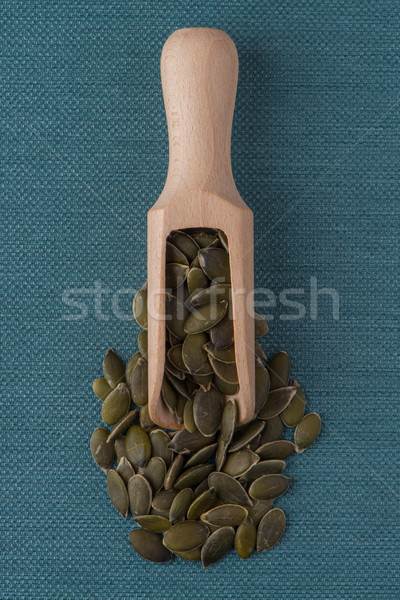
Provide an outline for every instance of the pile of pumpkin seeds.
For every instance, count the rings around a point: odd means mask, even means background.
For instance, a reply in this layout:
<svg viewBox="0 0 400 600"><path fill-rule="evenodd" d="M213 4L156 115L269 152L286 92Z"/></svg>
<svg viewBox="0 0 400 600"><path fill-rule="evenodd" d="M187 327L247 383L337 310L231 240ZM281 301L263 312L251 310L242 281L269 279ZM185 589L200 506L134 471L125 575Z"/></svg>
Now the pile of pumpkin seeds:
<svg viewBox="0 0 400 600"><path fill-rule="evenodd" d="M131 512L138 526L129 535L131 545L143 557L154 562L170 562L175 555L189 561L201 560L205 568L219 560L233 547L241 558L248 558L255 548L261 553L277 544L284 532L286 519L282 510L273 506L275 499L285 493L292 480L283 474L287 457L294 451L301 453L313 443L319 434L321 422L316 412L305 415L306 400L299 383L290 377L290 361L286 352L278 352L269 361L259 343L255 340L255 419L243 427L236 428L237 411L234 399L230 398L238 389L230 300L230 274L228 244L222 231L202 230L173 231L167 240L166 291L166 352L162 399L183 428L177 432L165 430L152 422L148 412L147 363L147 284L136 294L133 307L134 316L143 329L138 336L138 349L125 366L121 358L110 348L103 359L103 377L93 381L93 390L102 402L101 415L105 424L112 428L99 427L93 432L90 443L93 459L107 475L107 488L112 503L124 519ZM255 315L255 337L259 337L269 330L261 315ZM294 428L294 442L282 438L284 427Z"/></svg>

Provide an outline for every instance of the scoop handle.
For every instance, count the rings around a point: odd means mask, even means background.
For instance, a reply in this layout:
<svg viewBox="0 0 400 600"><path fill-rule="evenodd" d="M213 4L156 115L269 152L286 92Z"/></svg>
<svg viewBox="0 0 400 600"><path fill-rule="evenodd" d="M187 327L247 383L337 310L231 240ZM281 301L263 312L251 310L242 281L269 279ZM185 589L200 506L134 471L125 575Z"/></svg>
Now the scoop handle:
<svg viewBox="0 0 400 600"><path fill-rule="evenodd" d="M238 74L238 57L235 45L230 37L222 30L207 28L189 28L176 30L167 40L164 45L161 58L161 76L169 136L169 166L167 180L170 185L172 179L178 179L180 184L189 189L204 189L222 194L236 190L233 180L230 155L231 133Z"/></svg>

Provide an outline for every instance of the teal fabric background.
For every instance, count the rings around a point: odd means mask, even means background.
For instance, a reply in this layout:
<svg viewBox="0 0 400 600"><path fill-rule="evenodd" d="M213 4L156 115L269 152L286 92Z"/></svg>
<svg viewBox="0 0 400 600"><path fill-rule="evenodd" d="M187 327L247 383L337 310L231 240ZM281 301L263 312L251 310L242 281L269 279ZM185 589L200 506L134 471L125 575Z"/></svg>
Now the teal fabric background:
<svg viewBox="0 0 400 600"><path fill-rule="evenodd" d="M220 1L64 1L4 0L1 9L1 168L2 320L1 549L0 598L270 599L394 599L399 597L399 437L398 388L399 150L400 116L399 63L400 5L389 0L372 2L254 0ZM89 434L101 424L99 402L91 390L91 380L99 375L102 356L110 345L128 359L133 352L138 328L129 316L132 296L146 278L146 213L161 192L168 164L168 142L159 74L160 48L174 28L209 25L227 30L238 47L240 70L232 143L232 162L238 189L255 214L255 284L273 291L277 306L258 309L269 316L270 331L263 345L268 354L283 348L292 356L293 375L303 384L310 409L321 413L324 425L318 442L307 453L289 459L287 471L295 480L289 492L276 503L287 513L288 525L284 538L273 550L242 562L233 552L210 570L178 560L165 566L150 565L134 553L127 542L132 520L123 521L109 503L103 474L93 465L89 451ZM312 277L320 288L333 288L339 296L339 319L334 319L331 296L319 295L317 318L310 311ZM289 288L303 288L303 293L289 297L304 304L305 316L298 320L284 320L294 309L283 306L278 294ZM102 285L101 310L92 290ZM82 309L70 301L83 303L88 313L81 319Z"/></svg>

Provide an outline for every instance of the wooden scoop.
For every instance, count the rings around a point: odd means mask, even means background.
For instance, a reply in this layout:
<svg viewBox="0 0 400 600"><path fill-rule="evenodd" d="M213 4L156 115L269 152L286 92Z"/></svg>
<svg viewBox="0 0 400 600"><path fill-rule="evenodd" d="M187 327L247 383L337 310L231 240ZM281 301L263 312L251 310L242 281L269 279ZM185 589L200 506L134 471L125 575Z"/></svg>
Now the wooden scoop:
<svg viewBox="0 0 400 600"><path fill-rule="evenodd" d="M238 75L238 58L236 48L230 37L221 30L205 28L189 28L175 31L164 44L161 59L161 74L169 137L169 167L165 186L160 197L148 213L148 354L149 414L154 423L173 429L180 429L175 417L165 406L160 393L164 371L165 351L165 281L166 238L172 230L196 227L217 228L224 231L229 241L235 350L239 384L239 391L234 397L237 403L239 425L254 418L254 392L255 366L253 306L253 214L238 194L232 173L230 155L231 132Z"/></svg>

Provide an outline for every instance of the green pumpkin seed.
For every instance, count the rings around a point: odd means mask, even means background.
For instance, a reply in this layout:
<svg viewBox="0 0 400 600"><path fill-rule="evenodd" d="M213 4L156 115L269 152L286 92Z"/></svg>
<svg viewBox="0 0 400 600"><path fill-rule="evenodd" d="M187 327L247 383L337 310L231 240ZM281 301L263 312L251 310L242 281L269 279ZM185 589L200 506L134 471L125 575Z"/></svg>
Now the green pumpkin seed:
<svg viewBox="0 0 400 600"><path fill-rule="evenodd" d="M239 526L236 532L234 543L235 549L239 557L243 559L247 559L251 555L254 550L256 543L257 531L255 525L249 515Z"/></svg>
<svg viewBox="0 0 400 600"><path fill-rule="evenodd" d="M182 394L178 393L177 403L175 412L178 424L178 425L182 425L183 423L183 418L184 408L186 404L188 398L186 397ZM186 392L188 397L190 395Z"/></svg>
<svg viewBox="0 0 400 600"><path fill-rule="evenodd" d="M177 344L171 348L167 351L167 355L168 359L173 366L180 371L185 373L189 373L189 370L184 363L182 354L183 350L183 344Z"/></svg>
<svg viewBox="0 0 400 600"><path fill-rule="evenodd" d="M206 392L210 390L213 379L213 374L208 374L210 375L193 375L193 378L195 382L199 385L201 389L205 392Z"/></svg>
<svg viewBox="0 0 400 600"><path fill-rule="evenodd" d="M174 414L176 409L177 401L177 394L173 386L169 383L168 379L165 375L162 382L161 395L164 403L170 412Z"/></svg>
<svg viewBox="0 0 400 600"><path fill-rule="evenodd" d="M222 230L218 230L218 236L223 247L226 251L228 254L229 252L229 250L228 239L226 235Z"/></svg>
<svg viewBox="0 0 400 600"><path fill-rule="evenodd" d="M152 504L152 508L163 513L166 512L169 518L169 514L170 508L174 499L178 493L178 490L172 489L167 490L162 490L157 493L153 496Z"/></svg>
<svg viewBox="0 0 400 600"><path fill-rule="evenodd" d="M235 535L235 531L232 527L226 526L218 529L213 533L209 537L204 544L201 551L201 558L203 567L206 568L222 559L225 555L233 546Z"/></svg>
<svg viewBox="0 0 400 600"><path fill-rule="evenodd" d="M131 375L130 382L130 386L132 398L132 401L139 406L144 406L148 401L148 364L143 358L139 358L133 371Z"/></svg>
<svg viewBox="0 0 400 600"><path fill-rule="evenodd" d="M166 263L168 264L172 263L176 263L187 266L189 265L188 259L181 250L172 244L168 240L166 243Z"/></svg>
<svg viewBox="0 0 400 600"><path fill-rule="evenodd" d="M268 370L261 364L256 364L255 369L255 411L257 415L263 408L267 400L269 394L270 386L270 378Z"/></svg>
<svg viewBox="0 0 400 600"><path fill-rule="evenodd" d="M172 554L168 549L163 546L161 537L157 533L143 529L134 529L129 535L130 542L135 551L144 558L152 562L161 563L170 562L172 559Z"/></svg>
<svg viewBox="0 0 400 600"><path fill-rule="evenodd" d="M152 488L152 492L155 494L160 491L163 486L166 474L166 466L164 461L160 456L155 456L150 458L145 467L141 467L139 470L139 474L143 475L149 482Z"/></svg>
<svg viewBox="0 0 400 600"><path fill-rule="evenodd" d="M135 409L130 411L119 420L113 427L109 433L107 440L108 443L121 436L134 422L138 415L138 411Z"/></svg>
<svg viewBox="0 0 400 600"><path fill-rule="evenodd" d="M176 379L178 379L182 381L185 380L185 373L177 369L169 360L167 356L165 358L165 365L164 363L165 369L165 373L166 375L170 374L171 375Z"/></svg>
<svg viewBox="0 0 400 600"><path fill-rule="evenodd" d="M249 507L248 510L249 515L253 521L256 527L262 518L273 506L275 500L253 500L253 507Z"/></svg>
<svg viewBox="0 0 400 600"><path fill-rule="evenodd" d="M254 452L259 448L261 444L260 442L261 438L261 434L260 434L255 438L248 444L248 448Z"/></svg>
<svg viewBox="0 0 400 600"><path fill-rule="evenodd" d="M194 488L194 494L195 498L196 498L208 489L208 482L206 478L204 481L202 481L199 485Z"/></svg>
<svg viewBox="0 0 400 600"><path fill-rule="evenodd" d="M257 421L251 422L241 429L237 431L233 437L229 447L229 452L235 452L243 448L252 442L262 431L264 427L264 423Z"/></svg>
<svg viewBox="0 0 400 600"><path fill-rule="evenodd" d="M290 373L290 360L286 352L280 351L273 356L268 364L268 368L270 375L271 384L270 389L273 390L277 389L281 387L286 387L288 384Z"/></svg>
<svg viewBox="0 0 400 600"><path fill-rule="evenodd" d="M168 446L170 442L170 439L167 433L161 428L157 428L149 432L149 436L151 444L151 453L152 457L159 457L163 459L167 467L169 467L173 459L173 452Z"/></svg>
<svg viewBox="0 0 400 600"><path fill-rule="evenodd" d="M209 285L209 281L203 271L198 267L192 267L189 271L187 278L187 283L190 295L194 294L195 292L205 288Z"/></svg>
<svg viewBox="0 0 400 600"><path fill-rule="evenodd" d="M288 427L292 427L296 425L301 420L304 415L306 403L306 400L303 392L299 386L297 386L295 394L288 406L284 409L280 415L282 422Z"/></svg>
<svg viewBox="0 0 400 600"><path fill-rule="evenodd" d="M125 383L120 383L106 398L102 405L101 413L103 421L108 425L113 425L123 417L128 411L130 403L130 395L129 390Z"/></svg>
<svg viewBox="0 0 400 600"><path fill-rule="evenodd" d="M224 463L222 468L222 472L227 474L234 478L237 478L242 476L248 471L260 460L259 456L247 448L241 449L228 455Z"/></svg>
<svg viewBox="0 0 400 600"><path fill-rule="evenodd" d="M219 322L222 320L227 310L228 303L224 301L220 303L203 306L198 309L194 309L184 322L184 330L186 333L193 334L207 331L214 327Z"/></svg>
<svg viewBox="0 0 400 600"><path fill-rule="evenodd" d="M228 396L234 395L238 392L239 386L238 384L231 384L224 381L216 375L214 373L213 382L215 386L223 395Z"/></svg>
<svg viewBox="0 0 400 600"><path fill-rule="evenodd" d="M103 370L104 376L107 382L111 388L116 388L119 383L124 382L125 372L125 367L123 362L121 358L116 354L114 350L110 348L107 352L103 360Z"/></svg>
<svg viewBox="0 0 400 600"><path fill-rule="evenodd" d="M203 436L200 432L196 431L192 433L184 429L177 432L169 443L168 447L175 452L181 454L187 454L195 452L206 446L210 444L212 440L208 437Z"/></svg>
<svg viewBox="0 0 400 600"><path fill-rule="evenodd" d="M147 361L148 359L148 335L147 331L141 331L138 335L137 342L139 350L140 353L143 359Z"/></svg>
<svg viewBox="0 0 400 600"><path fill-rule="evenodd" d="M187 431L191 433L196 432L197 428L194 421L193 410L193 401L192 399L188 399L185 406L184 411L183 420L184 418L184 425Z"/></svg>
<svg viewBox="0 0 400 600"><path fill-rule="evenodd" d="M99 427L93 432L90 441L90 448L92 457L96 464L105 472L112 467L115 456L114 444L108 442L109 431L107 429Z"/></svg>
<svg viewBox="0 0 400 600"><path fill-rule="evenodd" d="M209 304L213 304L225 301L229 302L231 298L231 286L228 284L218 284L213 286L207 287L203 289L197 290L192 294L191 294L189 299L192 306L199 308Z"/></svg>
<svg viewBox="0 0 400 600"><path fill-rule="evenodd" d="M136 352L129 360L126 366L125 373L125 379L128 387L131 394L134 392L131 381L132 375L138 361L143 356L139 353L141 352Z"/></svg>
<svg viewBox="0 0 400 600"><path fill-rule="evenodd" d="M264 444L257 449L256 452L262 460L275 459L284 459L288 457L293 452L294 448L294 444L287 440L275 440Z"/></svg>
<svg viewBox="0 0 400 600"><path fill-rule="evenodd" d="M175 489L180 490L187 487L193 487L197 485L207 478L210 473L214 470L214 465L208 464L200 464L190 468L184 471L176 480L174 485Z"/></svg>
<svg viewBox="0 0 400 600"><path fill-rule="evenodd" d="M200 516L201 520L207 524L219 527L223 527L227 526L236 527L245 520L248 515L248 510L241 505L231 504L225 504L212 508Z"/></svg>
<svg viewBox="0 0 400 600"><path fill-rule="evenodd" d="M194 398L193 407L193 414L195 423L197 428L206 437L214 436L220 426L223 409L223 399L221 395L215 387L211 387L207 392L199 389Z"/></svg>
<svg viewBox="0 0 400 600"><path fill-rule="evenodd" d="M218 472L212 472L208 478L208 485L215 488L218 497L223 503L230 504L239 504L246 507L252 506L252 501L249 497L246 491L238 481L226 473Z"/></svg>
<svg viewBox="0 0 400 600"><path fill-rule="evenodd" d="M238 384L238 375L235 363L227 363L221 362L217 360L210 356L209 361L216 375L221 379L231 384Z"/></svg>
<svg viewBox="0 0 400 600"><path fill-rule="evenodd" d="M155 425L153 421L151 419L149 413L148 405L144 405L146 406L141 407L139 415L140 425L141 428L145 431L147 431Z"/></svg>
<svg viewBox="0 0 400 600"><path fill-rule="evenodd" d="M150 511L152 500L152 489L150 484L143 475L137 474L130 478L127 485L128 491L130 510L133 515L147 515Z"/></svg>
<svg viewBox="0 0 400 600"><path fill-rule="evenodd" d="M162 533L166 531L170 528L171 524L167 518L160 515L152 515L148 514L146 515L139 515L135 517L135 522L141 527L146 530L151 531L158 533Z"/></svg>
<svg viewBox="0 0 400 600"><path fill-rule="evenodd" d="M255 342L255 353L256 357L260 359L261 361L266 363L267 361L267 357L263 349L260 344L256 341Z"/></svg>
<svg viewBox="0 0 400 600"><path fill-rule="evenodd" d="M277 416L288 406L295 395L297 390L296 386L292 386L288 387L283 387L269 392L268 397L262 409L258 413L258 419L270 419Z"/></svg>
<svg viewBox="0 0 400 600"><path fill-rule="evenodd" d="M272 474L279 474L283 471L286 466L286 462L282 460L278 459L271 459L269 460L260 461L252 466L242 477L243 482L250 482L254 481L263 475Z"/></svg>
<svg viewBox="0 0 400 600"><path fill-rule="evenodd" d="M231 279L230 274L229 255L223 248L207 248L199 251L198 253L200 266L210 280L217 280L224 283L230 283Z"/></svg>
<svg viewBox="0 0 400 600"><path fill-rule="evenodd" d="M93 381L93 386L92 384L93 391L98 398L103 401L106 399L107 395L111 392L113 388L110 386L105 378L98 378Z"/></svg>
<svg viewBox="0 0 400 600"><path fill-rule="evenodd" d="M189 312L183 301L168 293L166 294L165 309L165 323L168 330L172 335L182 341L186 337L186 332L184 328L184 324L189 314Z"/></svg>
<svg viewBox="0 0 400 600"><path fill-rule="evenodd" d="M298 423L294 435L295 448L297 453L301 453L313 443L319 435L321 427L321 419L317 413L309 413Z"/></svg>
<svg viewBox="0 0 400 600"><path fill-rule="evenodd" d="M211 340L217 350L225 349L230 346L234 343L234 335L233 322L230 316L228 310L224 317L216 325L211 328L209 332Z"/></svg>
<svg viewBox="0 0 400 600"><path fill-rule="evenodd" d="M187 335L183 343L181 351L182 359L186 369L191 373L195 373L201 370L208 362L208 357L207 353L203 347L208 342L208 336L204 333L196 333L198 334Z"/></svg>
<svg viewBox="0 0 400 600"><path fill-rule="evenodd" d="M228 400L223 410L221 421L221 430L216 453L216 467L217 471L220 471L225 460L227 449L232 439L235 430L237 415L237 407L234 400Z"/></svg>
<svg viewBox="0 0 400 600"><path fill-rule="evenodd" d="M193 561L200 560L201 556L201 547L198 548L190 551L184 552L175 552L176 555L184 560L192 562Z"/></svg>
<svg viewBox="0 0 400 600"><path fill-rule="evenodd" d="M151 455L152 447L149 437L145 431L139 425L132 425L127 432L125 440L125 452L128 459L135 467L144 467L147 463Z"/></svg>
<svg viewBox="0 0 400 600"><path fill-rule="evenodd" d="M182 411L182 418L183 414L184 407L186 400L190 398L190 395L187 388L187 382L176 377L166 370L165 371L165 376L174 389L175 392L177 392L175 399L175 411ZM180 401L180 396L183 397ZM183 405L179 405L182 403L183 401Z"/></svg>
<svg viewBox="0 0 400 600"><path fill-rule="evenodd" d="M190 263L195 259L197 255L199 250L199 246L189 234L180 230L177 230L170 233L168 237L168 241L179 249L186 257Z"/></svg>
<svg viewBox="0 0 400 600"><path fill-rule="evenodd" d="M264 318L259 314L258 313L254 313L255 333L255 337L258 338L263 336L267 334L268 332L268 325Z"/></svg>
<svg viewBox="0 0 400 600"><path fill-rule="evenodd" d="M194 496L193 492L191 488L185 488L180 490L174 499L171 505L169 519L172 525L184 520L188 509L192 502L193 502Z"/></svg>
<svg viewBox="0 0 400 600"><path fill-rule="evenodd" d="M235 363L235 349L234 344L226 348L221 350L217 350L212 342L208 342L204 347L204 350L213 358L221 362L226 363Z"/></svg>
<svg viewBox="0 0 400 600"><path fill-rule="evenodd" d="M175 263L171 263L166 265L165 272L165 288L168 290L176 290L176 288L183 284L186 279L189 270L188 266L183 265Z"/></svg>
<svg viewBox="0 0 400 600"><path fill-rule="evenodd" d="M283 430L283 424L279 416L265 421L264 420L265 426L261 434L260 446L268 442L278 440L281 438Z"/></svg>
<svg viewBox="0 0 400 600"><path fill-rule="evenodd" d="M249 490L250 497L257 500L268 500L276 498L284 494L293 480L281 474L266 474L268 475L263 475L251 483Z"/></svg>
<svg viewBox="0 0 400 600"><path fill-rule="evenodd" d="M285 530L286 520L284 512L278 508L274 508L266 513L259 524L257 532L257 551L260 552L268 550L277 544L281 538Z"/></svg>
<svg viewBox="0 0 400 600"><path fill-rule="evenodd" d="M199 519L202 514L205 513L215 506L217 499L216 492L214 488L209 488L204 491L192 501L187 511L187 519L191 520L195 520Z"/></svg>
<svg viewBox="0 0 400 600"><path fill-rule="evenodd" d="M122 436L114 441L114 449L118 462L123 456L127 456L125 454L125 436Z"/></svg>
<svg viewBox="0 0 400 600"><path fill-rule="evenodd" d="M115 470L110 469L107 473L107 489L112 503L117 510L124 519L128 513L129 503L127 490L125 484L123 480Z"/></svg>
<svg viewBox="0 0 400 600"><path fill-rule="evenodd" d="M217 443L214 443L199 450L193 454L187 461L185 467L188 468L195 466L199 464L206 463L215 453L217 447Z"/></svg>
<svg viewBox="0 0 400 600"><path fill-rule="evenodd" d="M202 546L206 540L209 534L209 530L202 522L187 520L174 525L164 534L163 543L168 549L174 552L185 552L193 550Z"/></svg>
<svg viewBox="0 0 400 600"><path fill-rule="evenodd" d="M168 470L166 473L164 480L164 488L167 490L173 487L175 482L181 471L185 462L184 456L182 454L178 454L173 460L170 465Z"/></svg>
<svg viewBox="0 0 400 600"><path fill-rule="evenodd" d="M125 456L120 459L116 470L117 472L123 480L126 485L128 484L129 479L135 475L135 471L133 467L126 457Z"/></svg>
<svg viewBox="0 0 400 600"><path fill-rule="evenodd" d="M218 239L218 233L216 229L202 229L200 230L190 230L190 234L192 238L193 238L200 248L205 248L216 242Z"/></svg>
<svg viewBox="0 0 400 600"><path fill-rule="evenodd" d="M133 301L133 314L136 321L142 329L147 330L148 326L148 314L147 307L148 287L146 282L140 290L136 294Z"/></svg>

